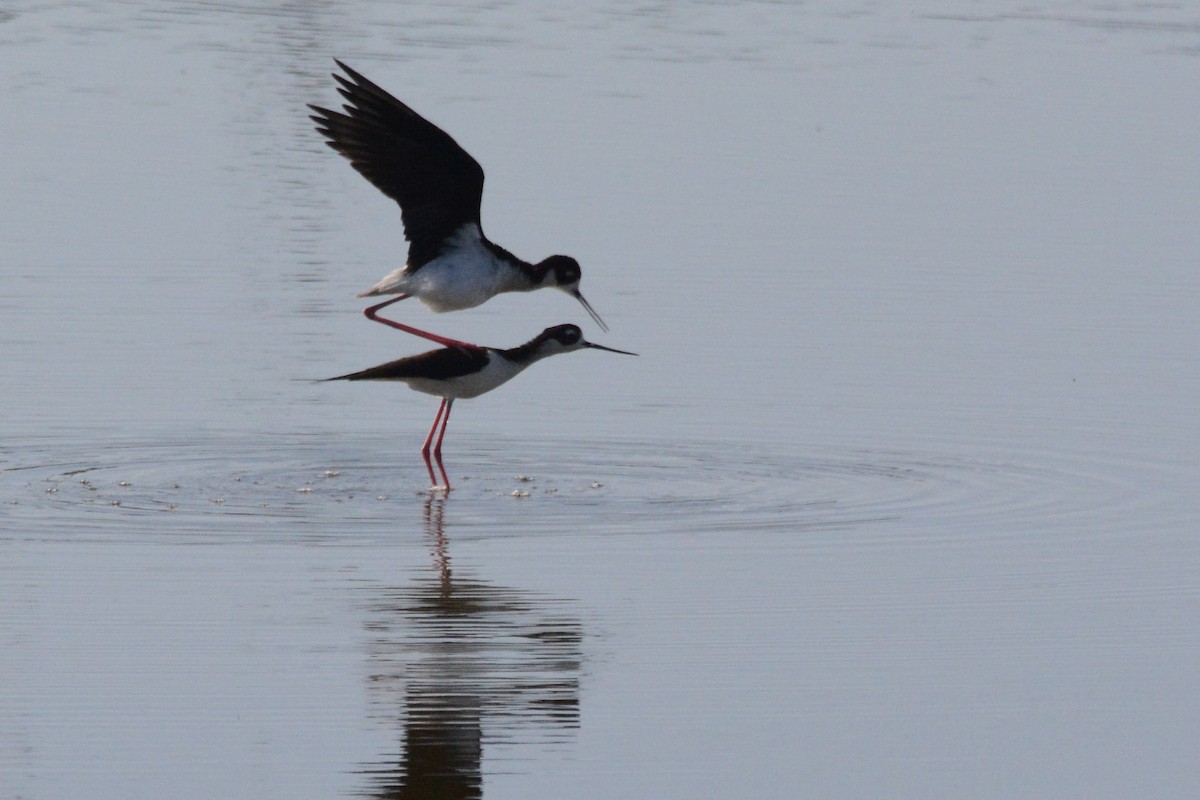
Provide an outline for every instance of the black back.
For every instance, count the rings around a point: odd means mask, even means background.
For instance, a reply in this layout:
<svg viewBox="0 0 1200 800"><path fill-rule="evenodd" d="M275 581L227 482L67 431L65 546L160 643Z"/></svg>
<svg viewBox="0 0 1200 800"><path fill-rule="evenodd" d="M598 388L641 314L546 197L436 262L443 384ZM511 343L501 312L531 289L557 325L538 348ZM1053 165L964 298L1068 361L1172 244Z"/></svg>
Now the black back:
<svg viewBox="0 0 1200 800"><path fill-rule="evenodd" d="M410 242L407 264L411 272L438 256L444 241L465 224L479 222L484 173L480 165L445 132L420 116L415 111L340 61L336 62L348 77L333 75L340 85L339 93L348 101L341 113L310 104L309 108L317 113L311 117L330 147L349 159L354 168L401 207L406 239Z"/></svg>
<svg viewBox="0 0 1200 800"><path fill-rule="evenodd" d="M409 378L450 379L478 371L489 363L490 354L482 348L472 349L448 347L429 351L376 366L358 372L332 378L326 380L398 380Z"/></svg>

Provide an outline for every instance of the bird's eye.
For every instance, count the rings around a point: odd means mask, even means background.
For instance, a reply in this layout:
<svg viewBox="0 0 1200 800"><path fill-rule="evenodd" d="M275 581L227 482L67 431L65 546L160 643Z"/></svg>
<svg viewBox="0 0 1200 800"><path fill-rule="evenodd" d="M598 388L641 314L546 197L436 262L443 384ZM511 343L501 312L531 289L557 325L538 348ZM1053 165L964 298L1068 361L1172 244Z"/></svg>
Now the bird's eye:
<svg viewBox="0 0 1200 800"><path fill-rule="evenodd" d="M580 280L581 272L577 265L571 264L564 264L558 268L557 273L558 280L560 284L571 284Z"/></svg>

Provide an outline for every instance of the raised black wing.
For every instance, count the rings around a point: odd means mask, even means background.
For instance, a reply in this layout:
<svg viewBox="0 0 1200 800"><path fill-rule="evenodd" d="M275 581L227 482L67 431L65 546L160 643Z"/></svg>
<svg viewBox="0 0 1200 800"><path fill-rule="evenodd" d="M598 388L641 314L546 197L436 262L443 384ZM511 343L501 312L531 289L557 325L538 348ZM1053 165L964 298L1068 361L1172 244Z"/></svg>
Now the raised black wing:
<svg viewBox="0 0 1200 800"><path fill-rule="evenodd" d="M327 144L348 159L354 168L401 207L406 239L410 242L407 266L413 271L437 256L445 240L466 223L479 223L484 174L481 166L446 133L387 92L341 62L336 62L348 77L332 74L340 85L339 92L347 101L341 113L310 104L318 131L327 138Z"/></svg>

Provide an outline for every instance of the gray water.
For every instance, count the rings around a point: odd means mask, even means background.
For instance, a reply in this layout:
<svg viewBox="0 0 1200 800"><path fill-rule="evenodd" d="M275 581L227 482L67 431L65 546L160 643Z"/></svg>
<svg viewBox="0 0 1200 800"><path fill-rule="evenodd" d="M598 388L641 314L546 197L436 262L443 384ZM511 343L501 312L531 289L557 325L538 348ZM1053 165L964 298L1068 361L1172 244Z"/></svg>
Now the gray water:
<svg viewBox="0 0 1200 800"><path fill-rule="evenodd" d="M1200 795L1198 400L1200 393L1200 16L1184 3L880 4L464 5L459 4L13 3L0 13L0 351L5 369L0 467L0 797L633 797L1176 798ZM638 360L589 351L544 361L495 393L456 405L445 448L453 492L431 494L419 450L437 401L401 387L313 382L424 349L420 342L362 319L356 294L400 263L405 248L396 208L320 142L303 104L336 104L332 58L340 57L450 131L487 169L483 225L493 239L528 259L569 252L584 264L584 291L613 329L604 335L561 293L504 296L468 312L436 316L413 301L392 309L407 322L470 341L512 347L554 323L579 322L591 340L641 353Z"/></svg>

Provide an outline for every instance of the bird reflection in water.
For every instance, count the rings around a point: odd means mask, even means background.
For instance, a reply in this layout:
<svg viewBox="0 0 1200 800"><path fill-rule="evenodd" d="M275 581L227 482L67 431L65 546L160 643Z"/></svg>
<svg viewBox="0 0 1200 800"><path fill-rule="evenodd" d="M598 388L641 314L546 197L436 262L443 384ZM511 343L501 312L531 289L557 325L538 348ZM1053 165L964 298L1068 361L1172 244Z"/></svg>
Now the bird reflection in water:
<svg viewBox="0 0 1200 800"><path fill-rule="evenodd" d="M397 754L362 772L372 779L367 795L382 798L477 798L482 796L481 764L485 747L490 743L536 748L571 740L579 724L579 678L582 659L582 626L567 602L452 574L444 519L447 496L431 494L424 503L424 527L436 569L406 586L385 589L370 602L371 691L390 719L398 705L403 723L403 741Z"/></svg>

